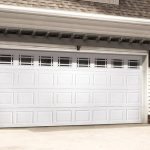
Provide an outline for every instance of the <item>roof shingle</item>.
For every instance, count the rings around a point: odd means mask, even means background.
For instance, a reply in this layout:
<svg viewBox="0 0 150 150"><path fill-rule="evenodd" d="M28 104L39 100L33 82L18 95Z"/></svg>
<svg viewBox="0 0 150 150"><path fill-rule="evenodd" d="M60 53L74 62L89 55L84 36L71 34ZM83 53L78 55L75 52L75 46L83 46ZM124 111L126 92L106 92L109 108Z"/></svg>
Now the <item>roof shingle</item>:
<svg viewBox="0 0 150 150"><path fill-rule="evenodd" d="M0 4L11 5L23 6L27 7L46 8L50 8L62 10L75 11L90 13L104 14L122 16L128 16L133 17L146 18L150 19L150 0L120 0L120 5L103 4L101 3L91 2L80 0L0 0Z"/></svg>

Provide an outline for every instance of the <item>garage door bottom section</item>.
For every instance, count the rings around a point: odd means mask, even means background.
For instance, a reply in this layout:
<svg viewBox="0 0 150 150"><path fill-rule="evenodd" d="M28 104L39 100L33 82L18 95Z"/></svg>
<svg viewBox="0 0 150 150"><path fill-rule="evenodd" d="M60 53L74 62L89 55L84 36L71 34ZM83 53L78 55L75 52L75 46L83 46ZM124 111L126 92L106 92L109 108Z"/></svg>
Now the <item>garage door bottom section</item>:
<svg viewBox="0 0 150 150"><path fill-rule="evenodd" d="M5 110L0 112L0 119L1 127L20 127L41 126L49 126L70 125L85 125L108 124L137 123L141 123L140 119L139 121L140 113L139 108L131 107L132 108L123 109L114 107L110 108L103 108L99 107L95 108L95 106L92 110L91 106L89 109L88 107L83 109L79 108L68 108L60 109L54 108L52 109L44 108L29 109L25 108L12 110L12 109Z"/></svg>
<svg viewBox="0 0 150 150"><path fill-rule="evenodd" d="M109 124L136 123L142 123L142 56L113 55L93 54L66 53L46 52L6 51L0 51L0 127L20 127L43 126L75 125Z"/></svg>

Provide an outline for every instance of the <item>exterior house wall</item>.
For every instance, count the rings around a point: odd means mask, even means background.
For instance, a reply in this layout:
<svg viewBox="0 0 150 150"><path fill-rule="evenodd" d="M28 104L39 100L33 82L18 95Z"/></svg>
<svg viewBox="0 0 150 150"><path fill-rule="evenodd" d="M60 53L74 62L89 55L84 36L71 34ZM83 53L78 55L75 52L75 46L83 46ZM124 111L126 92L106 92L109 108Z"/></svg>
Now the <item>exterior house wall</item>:
<svg viewBox="0 0 150 150"><path fill-rule="evenodd" d="M148 75L148 122L150 125L150 60L149 62ZM149 61L150 59L150 51L149 53Z"/></svg>

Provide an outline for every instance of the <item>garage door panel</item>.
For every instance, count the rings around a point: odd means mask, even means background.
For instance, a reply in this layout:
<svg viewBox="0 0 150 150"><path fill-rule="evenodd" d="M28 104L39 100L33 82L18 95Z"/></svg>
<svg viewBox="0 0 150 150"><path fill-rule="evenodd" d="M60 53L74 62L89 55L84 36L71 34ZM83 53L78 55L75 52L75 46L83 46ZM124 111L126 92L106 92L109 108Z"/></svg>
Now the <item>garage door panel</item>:
<svg viewBox="0 0 150 150"><path fill-rule="evenodd" d="M107 106L108 105L109 95L107 91L108 90L104 91L94 91L92 95L92 100L94 105L97 106Z"/></svg>
<svg viewBox="0 0 150 150"><path fill-rule="evenodd" d="M141 94L139 94L139 91L128 91L127 94L127 106L140 106L141 104L141 100L140 102L141 96Z"/></svg>
<svg viewBox="0 0 150 150"><path fill-rule="evenodd" d="M34 112L32 111L22 111L24 110L16 112L16 124L27 124L25 125L32 124L34 121Z"/></svg>
<svg viewBox="0 0 150 150"><path fill-rule="evenodd" d="M8 88L13 88L14 84L14 75L13 71L2 71L4 72L0 72L0 87L1 89Z"/></svg>
<svg viewBox="0 0 150 150"><path fill-rule="evenodd" d="M72 121L72 110L56 110L56 118L55 122L59 124L64 123L64 124L67 123L71 123Z"/></svg>
<svg viewBox="0 0 150 150"><path fill-rule="evenodd" d="M0 111L0 125L12 125L13 123L13 113L10 111Z"/></svg>
<svg viewBox="0 0 150 150"><path fill-rule="evenodd" d="M46 110L42 111L42 110L38 112L37 113L37 119L36 123L41 124L43 124L52 125L53 119L53 115L52 111Z"/></svg>
<svg viewBox="0 0 150 150"><path fill-rule="evenodd" d="M23 106L28 105L33 105L35 102L34 96L34 92L18 92L20 93L16 93L17 97L17 105L25 105Z"/></svg>
<svg viewBox="0 0 150 150"><path fill-rule="evenodd" d="M140 76L137 74L138 75L134 74L133 75L129 74L131 75L127 75L127 89L140 89Z"/></svg>
<svg viewBox="0 0 150 150"><path fill-rule="evenodd" d="M96 123L103 123L101 124L109 123L108 113L108 109L107 108L103 109L105 108L98 108L100 109L93 110L92 120Z"/></svg>
<svg viewBox="0 0 150 150"><path fill-rule="evenodd" d="M125 75L123 74L116 73L118 74L112 74L110 77L110 88L113 89L125 89L126 88L126 84Z"/></svg>
<svg viewBox="0 0 150 150"><path fill-rule="evenodd" d="M76 73L76 81L75 79L76 83L76 87L79 88L88 88L86 87L90 86L91 82L91 75L89 74L85 74L81 73L81 74Z"/></svg>
<svg viewBox="0 0 150 150"><path fill-rule="evenodd" d="M121 91L117 90L119 91L116 91L110 92L110 97L109 106L122 106L126 105L126 96L125 92Z"/></svg>
<svg viewBox="0 0 150 150"><path fill-rule="evenodd" d="M54 87L54 74L52 72L48 72L42 73L44 72L39 72L38 80L39 86L38 84L39 88L50 88Z"/></svg>
<svg viewBox="0 0 150 150"><path fill-rule="evenodd" d="M140 123L141 121L141 112L140 108L128 108L127 111L127 122L132 123Z"/></svg>
<svg viewBox="0 0 150 150"><path fill-rule="evenodd" d="M35 75L36 75L34 70L20 70L22 71L18 71L18 79L16 85L16 87L21 88L35 88L35 82L36 80Z"/></svg>
<svg viewBox="0 0 150 150"><path fill-rule="evenodd" d="M84 110L80 109L82 110L75 110L75 121L78 122L84 123L85 122L90 122L91 120L91 112L88 110Z"/></svg>
<svg viewBox="0 0 150 150"><path fill-rule="evenodd" d="M7 106L5 105L9 106L10 105L11 106L14 102L14 93L10 91L0 91L0 107L3 106Z"/></svg>
<svg viewBox="0 0 150 150"><path fill-rule="evenodd" d="M74 76L72 72L70 71L66 72L62 72L62 73L57 75L57 87L60 88L73 88L74 86Z"/></svg>
<svg viewBox="0 0 150 150"><path fill-rule="evenodd" d="M113 108L109 110L109 112L110 118L109 118L111 123L123 123L124 122L125 124L126 120L125 122L126 118L126 111L127 110L123 109L119 108L121 109Z"/></svg>
<svg viewBox="0 0 150 150"><path fill-rule="evenodd" d="M73 96L72 92L57 92L56 91L55 96L56 94L54 104L59 105L63 105L67 106L68 104L72 104L73 102Z"/></svg>
<svg viewBox="0 0 150 150"><path fill-rule="evenodd" d="M77 104L81 104L82 106L87 105L89 105L91 102L91 94L88 90L88 92L83 92L85 91L81 92L76 92L75 95L75 103Z"/></svg>
<svg viewBox="0 0 150 150"><path fill-rule="evenodd" d="M38 93L38 100L37 104L44 107L48 106L52 106L52 105L54 102L54 96L53 91L47 90L39 90Z"/></svg>
<svg viewBox="0 0 150 150"><path fill-rule="evenodd" d="M93 88L99 89L103 89L107 88L109 80L109 79L106 73L95 73L93 76Z"/></svg>

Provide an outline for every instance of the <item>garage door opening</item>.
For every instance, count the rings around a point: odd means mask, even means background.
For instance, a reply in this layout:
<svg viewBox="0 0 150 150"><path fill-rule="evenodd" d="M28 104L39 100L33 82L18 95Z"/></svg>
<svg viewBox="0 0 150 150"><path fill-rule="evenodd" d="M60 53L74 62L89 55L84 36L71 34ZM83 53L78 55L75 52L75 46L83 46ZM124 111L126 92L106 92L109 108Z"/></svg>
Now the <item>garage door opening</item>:
<svg viewBox="0 0 150 150"><path fill-rule="evenodd" d="M134 123L141 123L142 121L142 56L137 56L102 54L95 54L56 52L38 52L16 51L0 51L0 127L19 127L42 126L76 125L103 124Z"/></svg>

